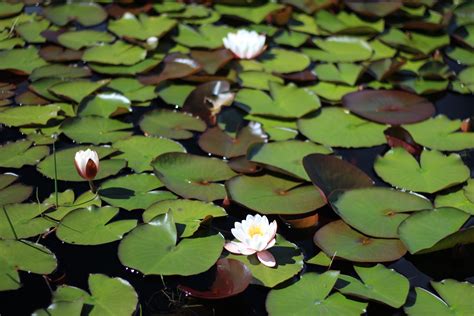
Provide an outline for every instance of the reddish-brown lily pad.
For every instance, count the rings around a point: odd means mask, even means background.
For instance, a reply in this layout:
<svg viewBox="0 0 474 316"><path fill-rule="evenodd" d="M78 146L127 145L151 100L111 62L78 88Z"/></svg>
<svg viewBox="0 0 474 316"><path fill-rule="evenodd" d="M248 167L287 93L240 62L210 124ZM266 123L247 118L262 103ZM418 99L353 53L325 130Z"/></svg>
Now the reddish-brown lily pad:
<svg viewBox="0 0 474 316"><path fill-rule="evenodd" d="M393 125L408 124L422 121L429 118L435 113L435 109L432 103L423 97L407 92L391 90L364 90L346 94L342 100L343 106L352 112L364 118L380 123L392 124Z"/></svg>
<svg viewBox="0 0 474 316"><path fill-rule="evenodd" d="M193 59L186 55L179 53L173 53L165 57L163 61L164 65L160 73L150 75L142 76L138 78L143 84L152 85L157 85L165 80L185 77L196 73L202 69L201 65Z"/></svg>

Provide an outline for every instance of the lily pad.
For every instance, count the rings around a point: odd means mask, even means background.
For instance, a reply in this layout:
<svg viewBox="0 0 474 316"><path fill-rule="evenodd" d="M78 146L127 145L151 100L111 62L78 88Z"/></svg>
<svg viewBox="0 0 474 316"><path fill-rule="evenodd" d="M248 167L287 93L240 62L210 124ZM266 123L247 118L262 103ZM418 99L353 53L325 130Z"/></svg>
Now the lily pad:
<svg viewBox="0 0 474 316"><path fill-rule="evenodd" d="M307 54L313 61L338 62L353 62L367 60L373 55L373 51L370 45L365 41L356 37L342 36L334 36L324 39L315 39L314 42L320 49L303 49L303 53Z"/></svg>
<svg viewBox="0 0 474 316"><path fill-rule="evenodd" d="M12 203L18 203L22 202L28 198L32 194L33 188L20 183L14 183L18 178L17 174L9 173L0 174L0 206Z"/></svg>
<svg viewBox="0 0 474 316"><path fill-rule="evenodd" d="M355 0L344 0L344 4L354 11L363 15L369 16L370 17L374 16L379 17L383 17L388 15L398 10L402 6L403 2L400 0L379 0L375 1Z"/></svg>
<svg viewBox="0 0 474 316"><path fill-rule="evenodd" d="M121 159L108 159L107 157L118 151L110 147L88 146L77 146L62 150L56 152L57 170L57 179L65 181L83 181L85 180L78 175L74 165L74 157L76 152L80 150L85 150L88 148L97 152L100 160L100 169L95 179L102 179L117 173L126 166L126 161ZM55 178L55 174L54 159L53 154L47 157L37 165L37 170L48 178L53 179Z"/></svg>
<svg viewBox="0 0 474 316"><path fill-rule="evenodd" d="M48 105L39 106L34 105L30 105L11 107L3 111L0 111L0 123L4 124L8 126L14 126L16 127L36 124L43 125L47 124L50 120L58 117L62 107L58 104L50 104Z"/></svg>
<svg viewBox="0 0 474 316"><path fill-rule="evenodd" d="M285 239L280 235L276 235L276 244L267 250L276 258L276 266L272 268L265 266L258 261L255 254L250 256L229 254L227 258L237 260L245 264L250 270L253 276L252 284L260 285L271 288L291 278L303 269L303 256L300 249L294 244Z"/></svg>
<svg viewBox="0 0 474 316"><path fill-rule="evenodd" d="M141 136L137 135L123 140L120 140L114 143L114 147L123 153L115 157L117 158L121 158L128 161L128 166L137 172L152 171L151 163L153 159L164 153L171 152L186 152L186 149L179 143L166 138L150 137Z"/></svg>
<svg viewBox="0 0 474 316"><path fill-rule="evenodd" d="M169 210L172 214L177 226L178 235L183 238L192 236L199 228L202 221L210 217L222 217L227 216L225 209L214 204L195 200L178 199L176 200L171 200L161 201L154 204L147 208L143 214L143 221L147 223L153 220L157 215L166 214Z"/></svg>
<svg viewBox="0 0 474 316"><path fill-rule="evenodd" d="M79 50L85 47L89 47L98 45L102 43L109 43L115 40L114 36L106 32L101 31L89 30L81 30L79 31L75 31L67 32L63 33L58 36L57 41L63 46L75 50Z"/></svg>
<svg viewBox="0 0 474 316"><path fill-rule="evenodd" d="M339 276L339 271L327 271L322 274L312 273L304 273L299 281L285 288L271 290L267 298L266 305L267 311L272 315L279 316L288 315L293 313L299 315L319 315L354 316L363 314L366 311L367 303L358 302L348 299L341 294L337 293L329 295Z"/></svg>
<svg viewBox="0 0 474 316"><path fill-rule="evenodd" d="M277 48L274 48L268 51L267 51L258 58L262 63L262 65L266 71L270 73L274 72L283 74L301 71L307 68L310 64L310 59L304 54L294 51Z"/></svg>
<svg viewBox="0 0 474 316"><path fill-rule="evenodd" d="M157 94L155 91L155 87L145 85L136 79L130 78L124 78L123 77L114 79L109 83L107 87L114 90L119 91L123 96L131 101L139 102L143 102L151 100L156 98Z"/></svg>
<svg viewBox="0 0 474 316"><path fill-rule="evenodd" d="M157 176L165 185L168 189L181 196L187 198L193 198L208 202L225 198L226 194L224 185L217 182L226 180L236 175L229 167L226 162L215 158L208 158L200 156L183 153L165 153L156 158L152 163L153 168Z"/></svg>
<svg viewBox="0 0 474 316"><path fill-rule="evenodd" d="M403 243L397 239L384 239L372 238L362 234L351 228L341 220L337 220L325 225L317 231L314 237L315 244L325 252L330 257L334 256L355 262L387 262L396 260L400 258L406 253L406 249Z"/></svg>
<svg viewBox="0 0 474 316"><path fill-rule="evenodd" d="M142 174L132 174L108 180L101 185L99 192L100 198L113 206L119 207L129 211L139 209L146 209L151 205L159 201L171 199L176 199L175 195L167 191L162 191L156 190L164 185L153 175L144 173Z"/></svg>
<svg viewBox="0 0 474 316"><path fill-rule="evenodd" d="M390 150L382 157L377 157L374 166L376 173L385 181L393 185L404 189L422 192L433 193L462 182L468 179L470 174L469 168L465 166L459 155L453 154L446 156L440 152L435 150L423 150L420 159L420 163L410 154L404 148L398 147Z"/></svg>
<svg viewBox="0 0 474 316"><path fill-rule="evenodd" d="M56 234L59 239L70 244L87 245L97 245L111 242L122 239L123 235L137 226L137 220L123 220L110 222L118 213L120 209L107 206L99 208L92 206L91 207L78 209L67 214L61 221L57 229Z"/></svg>
<svg viewBox="0 0 474 316"><path fill-rule="evenodd" d="M150 112L149 112L142 117L139 124L142 131L147 135L168 137L174 139L184 139L191 138L193 135L192 131L203 132L206 128L206 124L200 119L192 116L186 113L166 110L155 110Z"/></svg>
<svg viewBox="0 0 474 316"><path fill-rule="evenodd" d="M340 102L344 95L358 90L357 86L350 86L338 84L328 82L324 82L320 81L315 85L307 88L315 92L318 96L327 101L333 103L340 103Z"/></svg>
<svg viewBox="0 0 474 316"><path fill-rule="evenodd" d="M136 63L132 65L111 65L96 63L88 63L89 67L98 73L110 75L134 75L143 73L149 71L155 67L161 62L162 58L161 54L157 54L146 59L142 61Z"/></svg>
<svg viewBox="0 0 474 316"><path fill-rule="evenodd" d="M316 153L323 154L328 154L333 153L331 149L308 141L288 140L255 145L250 148L247 154L247 158L251 161L265 165L270 169L276 168L275 169L307 181L311 181L303 166L303 158L308 155Z"/></svg>
<svg viewBox="0 0 474 316"><path fill-rule="evenodd" d="M20 278L18 271L27 271L38 274L48 274L53 272L56 268L57 264L55 255L47 248L39 244L23 240L6 240L0 239L0 291L10 290L14 290L21 287Z"/></svg>
<svg viewBox="0 0 474 316"><path fill-rule="evenodd" d="M26 140L21 140L11 143L7 143L0 147L0 166L6 168L20 168L25 165L35 165L43 158L49 154L49 147L45 146L35 146L31 147L34 142Z"/></svg>
<svg viewBox="0 0 474 316"><path fill-rule="evenodd" d="M49 207L49 208L44 214L48 217L59 221L65 216L72 211L78 209L83 208L87 208L91 206L101 207L102 205L101 201L98 195L89 191L85 192L76 198L73 190L69 189L63 192L58 192L58 206L56 209L56 196L54 192L42 203Z"/></svg>
<svg viewBox="0 0 474 316"><path fill-rule="evenodd" d="M0 237L4 239L16 239L33 237L47 232L51 227L56 226L55 222L49 219L39 216L45 211L47 207L40 204L30 203L32 204L10 204L2 206L3 210L0 213Z"/></svg>
<svg viewBox="0 0 474 316"><path fill-rule="evenodd" d="M146 50L138 46L131 45L126 43L122 41L116 41L115 43L111 44L96 46L87 49L82 57L83 60L87 62L92 62L105 64L110 65L133 65L145 59L146 55Z"/></svg>
<svg viewBox="0 0 474 316"><path fill-rule="evenodd" d="M24 74L30 74L34 70L39 67L43 66L48 63L39 56L37 49L33 47L29 47L24 49L12 49L8 50L0 51L0 70L9 70L17 72Z"/></svg>
<svg viewBox="0 0 474 316"><path fill-rule="evenodd" d="M386 125L370 122L351 114L346 110L336 107L324 108L316 115L298 120L298 128L300 132L311 140L328 146L356 148L363 147L369 147L379 145L385 143L385 137L383 132L387 127Z"/></svg>
<svg viewBox="0 0 474 316"><path fill-rule="evenodd" d="M257 71L245 71L240 73L239 74L239 78L241 86L247 88L251 88L261 90L270 90L269 82L276 82L280 84L284 84L284 80L279 77L273 75L265 72Z"/></svg>
<svg viewBox="0 0 474 316"><path fill-rule="evenodd" d="M410 216L409 212L431 209L432 205L430 201L422 196L386 188L377 187L367 188L344 191L343 193L331 195L330 200L331 205L337 214L348 224L359 231L370 236L386 238L398 238L398 228L401 223Z"/></svg>
<svg viewBox="0 0 474 316"><path fill-rule="evenodd" d="M269 82L270 91L271 97L263 91L250 89L242 89L237 93L235 101L248 112L253 115L265 115L286 118L298 118L308 113L318 109L321 105L319 99L315 93L308 89L304 88L298 88L295 84L283 85L273 82ZM295 98L299 99L297 103L293 102Z"/></svg>
<svg viewBox="0 0 474 316"><path fill-rule="evenodd" d="M296 181L280 177L270 175L256 176L242 176L232 178L226 182L226 188L229 195L230 199L251 209L263 214L283 214L287 215L296 214L308 213L320 208L326 204L326 200L319 190L312 185L306 185L300 181Z"/></svg>
<svg viewBox="0 0 474 316"><path fill-rule="evenodd" d="M205 24L201 26L196 29L186 24L178 24L178 35L173 37L174 41L182 45L193 48L202 48L215 49L223 46L223 38L229 33L234 31L234 29L226 25L221 25L219 26L211 24Z"/></svg>
<svg viewBox="0 0 474 316"><path fill-rule="evenodd" d="M129 129L133 126L131 124L112 119L95 116L85 116L87 117L74 118L66 121L60 126L65 135L79 143L90 143L97 144L113 142L131 136L132 132L126 131L125 130ZM94 129L90 128L94 125Z"/></svg>
<svg viewBox="0 0 474 316"><path fill-rule="evenodd" d="M268 3L258 6L234 6L224 5L218 4L214 7L216 11L223 15L225 15L239 18L239 19L252 22L256 24L260 23L270 14L275 11L283 8L283 5L275 3Z"/></svg>
<svg viewBox="0 0 474 316"><path fill-rule="evenodd" d="M112 92L102 93L95 95L91 98L86 101L81 106L79 110L79 116L98 116L106 118L116 115L131 112L132 110L131 105L131 101L126 97L118 93Z"/></svg>
<svg viewBox="0 0 474 316"><path fill-rule="evenodd" d="M360 65L349 63L339 63L337 64L327 63L316 65L314 70L319 80L346 84L351 86L355 85L355 84L364 70L364 67Z"/></svg>
<svg viewBox="0 0 474 316"><path fill-rule="evenodd" d="M383 32L385 24L383 19L372 21L363 20L355 14L342 11L335 15L325 10L317 11L315 18L318 26L319 27L332 34L377 34Z"/></svg>
<svg viewBox="0 0 474 316"><path fill-rule="evenodd" d="M192 85L184 85L172 84L161 87L157 88L158 96L166 102L166 103L180 107L182 107L189 94L196 88Z"/></svg>
<svg viewBox="0 0 474 316"><path fill-rule="evenodd" d="M433 115L435 111L433 104L426 99L417 95L406 92L391 90L363 90L345 95L342 100L343 105L352 112L367 119L380 123L395 125L416 123L427 119Z"/></svg>
<svg viewBox="0 0 474 316"><path fill-rule="evenodd" d="M389 45L396 48L412 53L417 53L421 54L426 55L439 48L449 44L449 35L434 36L426 35L420 33L410 32L409 34L395 28L391 28L388 32L380 37L380 40Z"/></svg>
<svg viewBox="0 0 474 316"><path fill-rule="evenodd" d="M19 13L23 10L24 6L24 4L22 3L11 3L5 2L7 3L1 3L0 6L0 17L2 18L18 14Z"/></svg>
<svg viewBox="0 0 474 316"><path fill-rule="evenodd" d="M276 141L292 139L296 137L298 133L297 128L296 119L286 119L271 117L248 115L244 119L251 121L258 122L263 125L264 132L270 137L271 140Z"/></svg>
<svg viewBox="0 0 474 316"><path fill-rule="evenodd" d="M44 16L51 21L56 25L63 26L67 24L72 21L76 21L85 26L91 26L99 24L103 22L107 18L107 14L105 10L99 5L95 3L78 2L74 2L61 5L51 6L44 9Z"/></svg>
<svg viewBox="0 0 474 316"><path fill-rule="evenodd" d="M207 270L216 263L222 251L224 243L224 238L219 234L196 238L184 238L178 242L177 237L177 231L172 214L168 213L159 215L149 222L139 226L127 235L121 242L118 249L118 255L122 264L139 271L146 275L180 275L185 276L197 274Z"/></svg>
<svg viewBox="0 0 474 316"><path fill-rule="evenodd" d="M176 20L171 19L164 15L158 16L149 16L145 14L141 14L137 17L129 14L130 15L124 15L119 19L110 21L108 25L108 29L120 37L133 38L144 41L151 37L155 37L160 38L176 26Z"/></svg>
<svg viewBox="0 0 474 316"><path fill-rule="evenodd" d="M435 199L435 204L436 208L447 207L452 207L463 211L470 214L474 215L474 202L472 202L472 197L471 195L474 188L474 181L470 178L467 185L460 189L456 191L447 194L441 195L437 195Z"/></svg>
<svg viewBox="0 0 474 316"><path fill-rule="evenodd" d="M57 96L63 98L67 100L72 101L79 103L86 97L98 90L104 86L109 83L109 80L94 81L82 80L75 80L71 81L67 81L58 83L51 86L48 90L53 93Z"/></svg>
<svg viewBox="0 0 474 316"><path fill-rule="evenodd" d="M85 67L72 66L68 66L59 64L50 64L37 68L33 71L29 77L30 80L33 81L39 80L45 78L50 78L71 79L78 78L87 77L91 76L91 72L89 68Z"/></svg>

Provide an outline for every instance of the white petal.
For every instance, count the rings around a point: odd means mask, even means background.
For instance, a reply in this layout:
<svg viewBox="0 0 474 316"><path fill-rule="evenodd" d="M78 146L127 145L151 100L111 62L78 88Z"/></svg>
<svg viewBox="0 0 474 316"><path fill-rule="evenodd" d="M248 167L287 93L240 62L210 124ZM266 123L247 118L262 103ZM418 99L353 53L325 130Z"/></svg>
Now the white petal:
<svg viewBox="0 0 474 316"><path fill-rule="evenodd" d="M263 251L257 252L257 257L262 264L269 267L275 267L276 265L276 261L274 256L269 251L265 250Z"/></svg>

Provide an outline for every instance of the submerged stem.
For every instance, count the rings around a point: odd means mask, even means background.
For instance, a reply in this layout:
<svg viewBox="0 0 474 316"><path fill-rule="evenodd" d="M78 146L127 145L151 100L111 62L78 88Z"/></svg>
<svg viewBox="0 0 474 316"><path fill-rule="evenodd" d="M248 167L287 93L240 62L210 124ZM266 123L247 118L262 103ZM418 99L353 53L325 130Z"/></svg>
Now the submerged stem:
<svg viewBox="0 0 474 316"><path fill-rule="evenodd" d="M59 206L58 190L57 177L57 166L56 153L56 149L55 147L56 137L52 145L53 146L53 150L54 168L54 181L55 199L55 204L56 210Z"/></svg>

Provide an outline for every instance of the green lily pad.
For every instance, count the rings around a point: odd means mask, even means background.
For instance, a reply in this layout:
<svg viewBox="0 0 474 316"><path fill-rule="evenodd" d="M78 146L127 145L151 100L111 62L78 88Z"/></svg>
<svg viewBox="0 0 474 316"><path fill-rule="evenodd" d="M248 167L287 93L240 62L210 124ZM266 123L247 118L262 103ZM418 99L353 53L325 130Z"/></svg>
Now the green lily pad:
<svg viewBox="0 0 474 316"><path fill-rule="evenodd" d="M292 19L289 21L288 26L290 30L296 31L313 35L319 35L322 33L319 29L313 16L301 13L294 12L292 15ZM302 3L302 7L306 7L306 3ZM300 3L302 1L296 0ZM294 2L294 0L290 0Z"/></svg>
<svg viewBox="0 0 474 316"><path fill-rule="evenodd" d="M87 62L92 62L105 64L110 65L133 65L145 59L146 55L146 50L138 46L131 45L126 43L122 41L116 41L115 43L111 44L96 46L87 49L83 54L82 59Z"/></svg>
<svg viewBox="0 0 474 316"><path fill-rule="evenodd" d="M108 92L95 95L80 106L79 113L80 116L99 116L105 118L116 115L131 112L132 110L131 105L131 101L126 97L118 93L112 92Z"/></svg>
<svg viewBox="0 0 474 316"><path fill-rule="evenodd" d="M107 18L107 14L105 10L99 5L95 3L77 2L60 5L46 7L43 11L46 18L53 22L55 25L63 26L67 24L72 21L76 21L85 26L91 26L99 24L103 22Z"/></svg>
<svg viewBox="0 0 474 316"><path fill-rule="evenodd" d="M447 207L437 209L424 211L415 213L402 222L399 228L399 232L400 238L404 243L409 251L413 254L430 248L447 236L457 232L469 218L469 214L453 208Z"/></svg>
<svg viewBox="0 0 474 316"><path fill-rule="evenodd" d="M308 87L308 88L316 93L319 97L329 102L335 103L339 103L343 97L343 96L347 94L358 90L357 86L350 86L330 83L328 82L318 82L316 85Z"/></svg>
<svg viewBox="0 0 474 316"><path fill-rule="evenodd" d="M444 207L451 207L456 208L470 214L474 215L474 204L472 196L472 193L474 189L474 181L471 179L469 179L466 186L454 192L443 195L437 195L435 199L435 205L437 208Z"/></svg>
<svg viewBox="0 0 474 316"><path fill-rule="evenodd" d="M30 203L32 204L12 204L4 205L0 211L0 237L6 239L12 239L27 238L39 235L47 232L51 227L56 226L56 222L39 216L45 211L47 207L40 204Z"/></svg>
<svg viewBox="0 0 474 316"><path fill-rule="evenodd" d="M453 154L446 156L440 152L435 150L423 150L420 159L420 163L410 154L404 148L398 147L390 150L382 157L377 157L374 166L376 173L385 181L395 186L409 190L421 192L433 193L462 182L468 179L470 174L469 168L465 166L459 155Z"/></svg>
<svg viewBox="0 0 474 316"><path fill-rule="evenodd" d="M90 95L104 86L109 83L109 80L94 81L82 80L75 80L71 81L67 81L58 83L51 86L48 90L53 93L57 96L74 102L79 103L86 97Z"/></svg>
<svg viewBox="0 0 474 316"><path fill-rule="evenodd" d="M275 82L269 82L270 92L271 96L260 90L246 89L241 89L237 94L235 100L240 106L252 115L263 115L286 118L298 118L308 113L318 109L321 105L319 99L315 93L308 89L304 88L299 88L295 85L291 83L285 86ZM295 98L298 98L298 103L294 103Z"/></svg>
<svg viewBox="0 0 474 316"><path fill-rule="evenodd" d="M171 211L167 213L159 215L149 222L137 227L124 238L119 245L118 252L119 259L124 265L137 270L146 275L180 275L185 276L197 274L206 271L218 260L223 248L224 242L224 238L219 234L196 238L184 238L178 242L177 237L177 231Z"/></svg>
<svg viewBox="0 0 474 316"><path fill-rule="evenodd" d="M176 26L176 20L171 19L164 15L158 16L149 16L141 13L138 17L128 14L130 15L123 15L119 20L111 20L108 25L108 29L120 37L133 38L144 41L151 37L155 37L160 38Z"/></svg>
<svg viewBox="0 0 474 316"><path fill-rule="evenodd" d="M302 134L311 140L328 146L356 148L363 147L369 147L384 144L386 141L383 132L387 127L386 125L370 122L351 114L346 110L336 107L324 108L316 115L298 120L298 128Z"/></svg>
<svg viewBox="0 0 474 316"><path fill-rule="evenodd" d="M183 107L185 101L189 95L196 87L192 85L170 84L171 85L166 85L157 88L158 96L164 101L169 104L174 105L179 107Z"/></svg>
<svg viewBox="0 0 474 316"><path fill-rule="evenodd" d="M355 14L342 11L335 15L326 10L322 10L317 12L315 17L318 27L332 34L377 34L383 32L385 24L383 19L381 19L371 22L361 19Z"/></svg>
<svg viewBox="0 0 474 316"><path fill-rule="evenodd" d="M282 49L278 48L274 48L269 50L262 54L259 58L266 72L273 73L283 73L281 74L296 72L301 71L307 68L310 64L310 59L304 54L289 50Z"/></svg>
<svg viewBox="0 0 474 316"><path fill-rule="evenodd" d="M330 267L332 263L332 258L328 257L323 251L320 251L320 252L311 258L310 259L306 259L305 262L307 264L317 265L319 266Z"/></svg>
<svg viewBox="0 0 474 316"><path fill-rule="evenodd" d="M89 206L91 207L78 209L67 214L61 221L57 229L56 234L59 239L67 243L82 245L97 245L111 242L122 239L123 235L137 226L137 220L123 220L110 222L118 213L120 209L108 206L97 208L99 207Z"/></svg>
<svg viewBox="0 0 474 316"><path fill-rule="evenodd" d="M252 115L244 116L246 120L257 122L263 125L264 132L269 136L271 140L276 141L286 140L295 138L298 134L296 120L292 119L284 119L272 117L256 116Z"/></svg>
<svg viewBox="0 0 474 316"><path fill-rule="evenodd" d="M79 117L67 120L60 126L65 135L79 143L90 143L97 144L113 142L131 136L132 132L124 131L124 130L132 128L131 124L112 119L95 116L88 116L84 117ZM94 125L94 129L90 128Z"/></svg>
<svg viewBox="0 0 474 316"><path fill-rule="evenodd" d="M330 200L331 205L335 211L345 222L361 232L370 236L386 238L398 238L398 228L401 222L409 217L409 212L431 209L432 205L429 200L421 196L391 189L379 187L373 187L346 191L340 194L331 195Z"/></svg>
<svg viewBox="0 0 474 316"><path fill-rule="evenodd" d="M155 87L151 86L146 86L136 79L130 78L116 78L111 81L108 85L108 87L121 93L127 98L132 101L143 102L151 100L156 98L157 94L155 91Z"/></svg>
<svg viewBox="0 0 474 316"><path fill-rule="evenodd" d="M355 84L364 70L364 67L360 65L349 63L340 63L338 64L326 63L317 65L314 70L319 80L346 84L351 86L355 85Z"/></svg>
<svg viewBox="0 0 474 316"><path fill-rule="evenodd" d="M32 46L24 49L12 49L8 50L0 51L0 70L9 70L25 74L30 74L34 69L38 68L47 64L47 62L41 58L39 54L37 49Z"/></svg>
<svg viewBox="0 0 474 316"><path fill-rule="evenodd" d="M202 120L187 113L165 110L155 110L145 114L141 119L139 124L142 131L147 135L168 137L174 139L184 139L191 138L193 135L192 131L202 132L206 129L206 125Z"/></svg>
<svg viewBox="0 0 474 316"><path fill-rule="evenodd" d="M365 267L353 266L356 272L362 281L350 276L344 275L340 276L336 287L341 293L345 294L377 301L384 303L394 308L399 308L404 304L410 288L410 284L407 278L393 270L387 268L381 264L378 264L372 267Z"/></svg>
<svg viewBox="0 0 474 316"><path fill-rule="evenodd" d="M396 48L412 53L417 53L421 54L426 55L437 49L449 44L449 35L434 36L426 35L420 33L410 32L409 34L395 28L391 28L388 32L380 37L380 40L389 45Z"/></svg>
<svg viewBox="0 0 474 316"><path fill-rule="evenodd" d="M57 118L61 109L60 104L50 104L41 106L30 105L11 107L3 111L0 111L0 123L4 124L8 126L16 126L14 127L36 124L44 125L48 123L51 119Z"/></svg>
<svg viewBox="0 0 474 316"><path fill-rule="evenodd" d="M416 142L426 147L438 150L447 151L458 151L474 147L474 133L470 132L460 132L461 124L461 120L451 120L444 115L438 115L438 116L416 124L405 125L403 126L412 136Z"/></svg>
<svg viewBox="0 0 474 316"><path fill-rule="evenodd" d="M93 70L98 73L112 75L134 75L146 72L154 68L160 63L162 59L162 55L158 54L150 57L142 61L136 63L132 65L111 65L96 63L88 63L89 67ZM125 79L124 77L119 79Z"/></svg>
<svg viewBox="0 0 474 316"><path fill-rule="evenodd" d="M164 153L171 152L186 152L186 150L180 143L164 138L137 136L139 135L122 140L120 140L114 143L114 147L123 153L115 157L117 158L121 158L128 161L128 166L137 172L152 171L151 163L153 159Z"/></svg>
<svg viewBox="0 0 474 316"><path fill-rule="evenodd" d="M57 265L56 258L52 252L47 248L39 244L24 240L6 240L0 239L0 291L10 290L14 290L21 287L20 277L18 271L27 271L38 274L47 274L51 273L55 270Z"/></svg>
<svg viewBox="0 0 474 316"><path fill-rule="evenodd" d="M46 38L41 35L42 32L47 30L50 25L49 21L45 19L41 20L34 20L30 22L23 23L15 27L16 32L26 41L29 43L42 43L46 42Z"/></svg>
<svg viewBox="0 0 474 316"><path fill-rule="evenodd" d="M86 67L70 66L59 64L50 64L37 68L33 71L29 77L30 80L33 81L39 80L45 78L72 79L92 76L91 75L91 71Z"/></svg>
<svg viewBox="0 0 474 316"><path fill-rule="evenodd" d="M176 199L175 195L167 191L154 190L163 186L163 184L153 175L144 173L142 174L132 174L108 180L101 185L99 192L100 198L113 206L119 207L129 211L137 209L146 209L151 205L159 201L171 199Z"/></svg>
<svg viewBox="0 0 474 316"><path fill-rule="evenodd" d="M275 3L267 3L260 6L231 6L218 4L214 7L216 11L223 15L233 16L234 17L257 24L261 23L267 16L273 12L283 8L283 5Z"/></svg>
<svg viewBox="0 0 474 316"><path fill-rule="evenodd" d="M366 312L367 303L358 302L348 299L341 294L337 293L329 295L339 276L339 271L327 271L322 274L312 273L305 273L298 282L284 288L271 290L267 298L266 305L267 310L271 315L280 316L292 314L299 315L316 315L353 316L360 315Z"/></svg>
<svg viewBox="0 0 474 316"><path fill-rule="evenodd" d="M383 17L389 15L398 10L402 6L403 2L400 0L388 0L390 1L384 0L370 1L360 0L345 0L344 3L346 5L351 9L356 12L370 17L374 16L379 17Z"/></svg>
<svg viewBox="0 0 474 316"><path fill-rule="evenodd" d="M56 152L57 170L57 179L65 181L83 181L85 180L78 175L74 165L74 157L76 152L80 150L85 150L88 148L97 152L100 160L100 169L95 179L102 179L117 173L126 166L126 161L121 159L108 159L107 157L118 151L110 147L88 146L77 146L62 150ZM37 170L48 178L55 179L54 157L51 155L47 157L37 165Z"/></svg>
<svg viewBox="0 0 474 316"><path fill-rule="evenodd" d="M65 216L72 211L78 209L83 208L87 208L91 206L101 207L102 205L101 201L98 195L95 194L90 191L85 192L76 198L73 190L69 189L63 192L58 192L58 206L56 209L56 197L54 192L42 203L50 208L50 209L44 213L48 217L59 221Z"/></svg>
<svg viewBox="0 0 474 316"><path fill-rule="evenodd" d="M226 258L237 260L245 264L250 270L253 276L252 284L260 285L271 288L293 277L303 269L303 256L300 249L294 244L288 241L278 234L276 236L276 244L267 250L275 257L276 262L276 266L272 268L265 266L258 261L255 254L250 256L230 254Z"/></svg>
<svg viewBox="0 0 474 316"><path fill-rule="evenodd" d="M151 164L157 176L165 185L168 189L181 196L187 198L193 198L208 202L225 198L226 194L224 185L217 182L226 180L236 175L224 161L214 158L209 158L183 153L165 153L156 158Z"/></svg>
<svg viewBox="0 0 474 316"><path fill-rule="evenodd" d="M178 35L174 36L173 39L176 42L187 47L196 48L202 48L215 49L223 46L223 38L229 33L234 31L234 29L226 25L221 25L217 26L212 24L205 24L200 26L196 29L192 27L185 24L178 24Z"/></svg>
<svg viewBox="0 0 474 316"><path fill-rule="evenodd" d="M181 238L190 237L199 229L201 222L209 217L222 217L227 216L225 209L214 204L195 200L178 199L176 200L171 200L161 201L154 204L147 208L143 214L143 221L147 223L153 220L157 216L171 211L174 219L177 226L178 234Z"/></svg>
<svg viewBox="0 0 474 316"><path fill-rule="evenodd" d="M450 50L446 53L448 57L452 59L461 64L469 66L474 66L474 51L470 50L471 49L466 49L459 47L455 47L451 50Z"/></svg>
<svg viewBox="0 0 474 316"><path fill-rule="evenodd" d="M281 45L286 45L297 48L304 44L309 38L309 35L304 33L283 30L282 32L277 35L274 39L275 43L277 43Z"/></svg>
<svg viewBox="0 0 474 316"><path fill-rule="evenodd" d="M315 186L311 185L305 185L300 181L296 181L270 175L256 176L242 176L232 178L226 182L226 188L229 195L230 199L251 209L263 214L283 214L287 215L311 212L325 205L326 200Z"/></svg>
<svg viewBox="0 0 474 316"><path fill-rule="evenodd" d="M102 43L109 43L114 41L114 36L106 32L101 31L89 30L82 30L78 31L74 31L68 32L63 33L58 36L57 41L63 46L75 50L79 50L86 47L96 46Z"/></svg>
<svg viewBox="0 0 474 316"><path fill-rule="evenodd" d="M416 294L416 300L411 306L405 306L404 311L410 316L428 315L428 314L444 316L453 315L469 315L473 308L474 289L472 284L467 282L461 282L450 279L446 279L439 282L431 282L432 287L439 293L440 297L438 297L425 289L418 287L415 288Z"/></svg>
<svg viewBox="0 0 474 316"><path fill-rule="evenodd" d="M49 147L45 146L35 146L31 147L33 143L32 141L24 140L20 140L12 143L3 144L5 145L0 146L0 167L9 168L20 168L26 165L35 165L43 158L49 154Z"/></svg>
<svg viewBox="0 0 474 316"><path fill-rule="evenodd" d="M387 262L396 260L400 258L406 253L406 249L403 243L397 239L381 239L368 237L352 229L342 220L337 220L325 225L317 231L314 237L315 244L325 252L330 257L338 257L355 262Z"/></svg>
<svg viewBox="0 0 474 316"><path fill-rule="evenodd" d="M7 3L0 3L0 17L2 18L18 14L19 13L23 10L24 6L24 4L22 3L11 3L5 2Z"/></svg>
<svg viewBox="0 0 474 316"><path fill-rule="evenodd" d="M20 183L14 183L18 178L18 176L12 173L6 173L4 174L0 174L0 206L13 203L18 203L22 202L28 198L32 194L33 188L29 186L24 185Z"/></svg>
<svg viewBox="0 0 474 316"><path fill-rule="evenodd" d="M241 86L246 88L250 88L262 90L270 90L269 82L275 82L280 84L284 84L284 80L281 78L265 72L257 71L246 71L239 73L239 78Z"/></svg>
<svg viewBox="0 0 474 316"><path fill-rule="evenodd" d="M356 37L340 36L334 36L326 39L315 39L314 42L320 49L303 49L303 53L307 54L313 61L338 62L353 62L367 60L373 55L373 51L370 45L365 41Z"/></svg>
<svg viewBox="0 0 474 316"><path fill-rule="evenodd" d="M247 154L247 159L254 162L266 165L270 169L275 169L307 181L310 181L309 177L304 169L302 160L306 156L313 153L328 154L332 153L332 149L306 141L288 140L255 145L250 148Z"/></svg>

